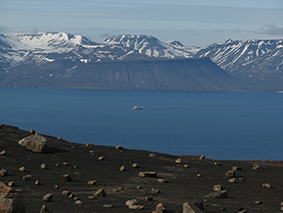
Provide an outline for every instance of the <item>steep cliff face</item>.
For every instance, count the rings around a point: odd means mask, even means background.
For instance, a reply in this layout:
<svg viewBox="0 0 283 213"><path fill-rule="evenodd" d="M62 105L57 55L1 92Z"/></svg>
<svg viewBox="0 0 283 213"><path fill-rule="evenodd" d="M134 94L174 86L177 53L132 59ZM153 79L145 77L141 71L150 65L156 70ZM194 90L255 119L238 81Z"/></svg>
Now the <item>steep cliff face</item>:
<svg viewBox="0 0 283 213"><path fill-rule="evenodd" d="M94 63L82 63L74 60L71 64L69 60L58 60L54 62L45 64L38 69L30 63L16 68L12 72L19 73L15 76L10 72L8 77L0 83L5 86L18 87L36 87L59 88L76 88L95 89L130 90L157 90L202 91L247 91L260 89L258 86L252 85L233 77L220 68L208 58L201 58L203 59L155 60L123 61L116 62ZM21 69L29 70L19 75Z"/></svg>

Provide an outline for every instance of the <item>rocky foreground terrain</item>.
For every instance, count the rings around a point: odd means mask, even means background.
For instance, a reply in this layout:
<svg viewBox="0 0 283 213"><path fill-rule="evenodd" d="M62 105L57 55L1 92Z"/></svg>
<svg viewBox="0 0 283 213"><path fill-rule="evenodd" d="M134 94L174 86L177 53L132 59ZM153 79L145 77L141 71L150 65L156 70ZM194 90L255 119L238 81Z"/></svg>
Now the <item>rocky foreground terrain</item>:
<svg viewBox="0 0 283 213"><path fill-rule="evenodd" d="M162 212L204 212L208 213L221 212L262 212L266 213L277 212L283 212L283 162L267 161L254 162L250 161L216 160L207 159L203 156L175 156L158 153L151 153L147 151L131 150L120 147L108 147L90 144L79 144L71 143L59 138L43 135L34 131L29 132L20 130L16 127L4 125L0 125L0 212L3 212L5 201L17 200L18 212L61 212L80 212L84 213L97 212L151 212L155 213ZM30 140L21 140L32 135ZM31 139L39 141L33 144Z"/></svg>

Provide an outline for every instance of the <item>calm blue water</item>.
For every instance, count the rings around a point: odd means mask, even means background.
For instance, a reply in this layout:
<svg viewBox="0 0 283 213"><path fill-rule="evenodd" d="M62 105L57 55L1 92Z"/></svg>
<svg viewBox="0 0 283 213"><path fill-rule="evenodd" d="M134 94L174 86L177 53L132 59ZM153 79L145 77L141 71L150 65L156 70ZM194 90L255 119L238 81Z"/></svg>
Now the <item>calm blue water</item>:
<svg viewBox="0 0 283 213"><path fill-rule="evenodd" d="M21 129L28 130L32 128L43 134L58 136L71 142L86 143L91 143L99 145L121 145L126 148L147 150L178 155L205 155L209 158L216 159L267 160L283 160L283 93L250 93L228 92L160 92L138 91L106 91L84 90L42 89L0 88L0 123L17 126ZM132 111L131 108L135 105L142 105L145 109L141 111Z"/></svg>

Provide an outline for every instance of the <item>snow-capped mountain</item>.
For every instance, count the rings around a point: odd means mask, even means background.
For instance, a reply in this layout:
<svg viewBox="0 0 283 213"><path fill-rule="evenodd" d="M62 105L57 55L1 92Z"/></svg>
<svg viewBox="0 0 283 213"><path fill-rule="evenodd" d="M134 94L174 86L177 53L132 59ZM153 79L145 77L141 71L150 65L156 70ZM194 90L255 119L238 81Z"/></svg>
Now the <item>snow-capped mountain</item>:
<svg viewBox="0 0 283 213"><path fill-rule="evenodd" d="M208 57L219 66L224 69L227 73L231 74L241 79L257 83L268 84L272 82L277 85L283 87L283 39L278 39L274 40L254 40L238 41L228 40L224 42L213 44L207 47L201 49L196 53L195 57Z"/></svg>
<svg viewBox="0 0 283 213"><path fill-rule="evenodd" d="M56 75L60 76L64 72L70 75L81 70L84 65L94 66L93 70L97 70L96 64L116 62L168 60L185 60L197 58L204 58L208 57L215 63L229 74L246 81L263 85L269 90L283 90L283 39L269 40L227 41L210 45L206 47L187 47L183 45L178 41L172 41L162 42L154 37L146 35L139 35L125 34L119 35L106 39L102 42L94 42L81 35L74 35L62 32L58 33L46 32L33 34L32 33L6 34L0 34L0 74L5 76L12 75L22 79L26 79L30 70L36 71L41 74L39 77L46 75L51 77ZM175 68L171 67L173 72Z"/></svg>

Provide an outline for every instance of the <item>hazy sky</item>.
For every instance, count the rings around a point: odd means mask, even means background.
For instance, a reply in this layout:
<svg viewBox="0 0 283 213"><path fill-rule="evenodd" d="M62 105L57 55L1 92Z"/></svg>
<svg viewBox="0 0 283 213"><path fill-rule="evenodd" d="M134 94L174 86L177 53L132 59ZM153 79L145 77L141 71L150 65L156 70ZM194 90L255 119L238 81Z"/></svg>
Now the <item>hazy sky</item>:
<svg viewBox="0 0 283 213"><path fill-rule="evenodd" d="M160 41L177 40L188 46L204 46L213 43L223 41L229 39L238 40L270 38L283 38L283 0L0 0L0 30L4 32L32 32L45 31L66 32L83 35L95 41L99 42L110 36L123 33L138 34L147 34L157 37Z"/></svg>

